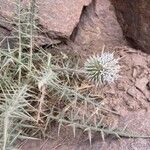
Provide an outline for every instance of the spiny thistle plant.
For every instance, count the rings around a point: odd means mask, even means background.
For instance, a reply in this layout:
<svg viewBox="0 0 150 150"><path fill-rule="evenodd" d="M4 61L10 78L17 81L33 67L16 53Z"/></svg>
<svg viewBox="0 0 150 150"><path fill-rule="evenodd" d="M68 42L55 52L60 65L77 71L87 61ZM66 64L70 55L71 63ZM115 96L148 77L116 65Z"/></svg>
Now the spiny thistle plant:
<svg viewBox="0 0 150 150"><path fill-rule="evenodd" d="M119 75L120 67L118 60L119 59L114 58L114 54L112 53L104 52L106 53L102 53L100 56L98 55L91 56L85 63L85 68L88 79L95 83L97 85L105 83L111 84L113 82L118 79Z"/></svg>
<svg viewBox="0 0 150 150"><path fill-rule="evenodd" d="M33 128L34 126L29 124L29 123L33 124L35 121L35 120L28 112L25 108L25 107L32 108L26 99L34 96L30 96L32 95L27 92L28 88L27 86L19 87L17 89L17 84L16 86L8 85L9 86L9 90L5 85L4 89L2 86L1 89L4 92L0 94L0 101L1 103L0 108L1 112L0 119L0 126L1 124L0 134L1 136L0 145L3 150L8 149L6 150L11 150L14 143L16 139L20 138L24 138L23 134L22 136L21 134L24 127Z"/></svg>
<svg viewBox="0 0 150 150"><path fill-rule="evenodd" d="M85 64L80 65L75 62L79 62L79 57L73 61L69 55L66 57L62 57L64 54L53 55L48 51L36 45L35 40L39 29L36 23L38 19L37 9L35 0L31 0L25 7L20 0L18 0L13 4L17 6L13 21L9 22L14 26L14 31L10 37L7 37L7 49L0 48L0 126L1 124L0 133L0 149L5 150L16 148L16 140L23 139L49 137L48 132L51 128L51 124L53 120L58 121L58 133L59 133L62 125L67 125L73 128L74 137L76 134L76 128L80 128L87 132L91 143L92 132L100 132L104 140L105 135L110 134L120 137L139 137L139 136L122 130L111 128L110 124L104 123L106 113L118 115L118 113L105 107L103 98L92 94L89 89L91 85L82 86L82 83L91 81L95 87L106 83L110 84L118 79L120 70L119 59L114 57L114 53L104 52L100 55L95 55L85 60ZM14 47L10 47L10 39L15 39ZM34 53L32 52L36 46ZM140 136L141 137L149 137L147 136Z"/></svg>

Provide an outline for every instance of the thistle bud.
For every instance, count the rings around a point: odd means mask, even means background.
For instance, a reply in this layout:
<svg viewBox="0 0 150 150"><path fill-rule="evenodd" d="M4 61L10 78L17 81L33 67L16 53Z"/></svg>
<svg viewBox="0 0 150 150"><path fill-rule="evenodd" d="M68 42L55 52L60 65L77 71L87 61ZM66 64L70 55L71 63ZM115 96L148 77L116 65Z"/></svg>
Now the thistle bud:
<svg viewBox="0 0 150 150"><path fill-rule="evenodd" d="M87 76L87 78L95 84L98 85L105 83L109 83L108 84L112 83L116 80L117 80L119 76L120 66L118 63L118 61L119 59L114 58L114 54L112 53L104 52L106 53L102 53L99 57L99 55L96 55L92 56L86 60L85 65L85 69Z"/></svg>

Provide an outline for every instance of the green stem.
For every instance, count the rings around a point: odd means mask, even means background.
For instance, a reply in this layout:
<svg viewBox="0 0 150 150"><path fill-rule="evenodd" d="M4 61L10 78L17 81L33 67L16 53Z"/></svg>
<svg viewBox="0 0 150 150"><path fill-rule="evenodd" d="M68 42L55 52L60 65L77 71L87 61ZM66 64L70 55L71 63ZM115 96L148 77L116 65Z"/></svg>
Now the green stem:
<svg viewBox="0 0 150 150"><path fill-rule="evenodd" d="M4 120L4 137L3 150L6 150L7 142L8 136L8 132L9 118L7 112L4 117L5 117Z"/></svg>
<svg viewBox="0 0 150 150"><path fill-rule="evenodd" d="M59 72L63 72L74 73L82 75L86 74L84 73L86 72L82 70L78 70L67 68L63 68L55 67L51 69L54 71Z"/></svg>
<svg viewBox="0 0 150 150"><path fill-rule="evenodd" d="M19 62L22 62L22 45L21 32L21 0L18 0L18 12L19 16L18 29L19 43L19 54L18 58ZM19 73L18 82L20 85L21 79L22 69L21 65L19 65L20 69L19 67Z"/></svg>
<svg viewBox="0 0 150 150"><path fill-rule="evenodd" d="M110 135L114 135L118 136L117 135L121 137L130 138L150 138L150 136L146 135L131 134L126 132L120 131L103 128L93 127L95 126L89 126L85 124L73 123L71 121L63 119L61 119L58 117L52 116L51 114L50 118L58 121L61 122L68 124L72 125L70 124L72 124L77 127L86 130L84 129L89 129L93 131L100 132L104 132L106 134Z"/></svg>
<svg viewBox="0 0 150 150"><path fill-rule="evenodd" d="M36 0L31 0L30 7L30 64L29 62L30 66L29 69L30 67L30 72L32 68L32 64L33 50L33 37L34 23L35 7L35 4Z"/></svg>

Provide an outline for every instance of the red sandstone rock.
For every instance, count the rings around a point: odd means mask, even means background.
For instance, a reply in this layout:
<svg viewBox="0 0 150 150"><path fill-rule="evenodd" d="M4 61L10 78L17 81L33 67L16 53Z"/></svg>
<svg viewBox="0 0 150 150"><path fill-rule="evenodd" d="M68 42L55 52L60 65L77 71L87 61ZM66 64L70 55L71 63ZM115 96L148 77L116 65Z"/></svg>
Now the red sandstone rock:
<svg viewBox="0 0 150 150"><path fill-rule="evenodd" d="M150 1L148 0L111 0L116 10L116 14L118 18L118 20L123 30L125 36L130 43L130 44L136 48L138 48L148 53L150 53L150 13Z"/></svg>
<svg viewBox="0 0 150 150"><path fill-rule="evenodd" d="M118 22L115 15L113 7L110 2L110 0L68 0L37 0L38 12L39 23L42 28L42 31L48 35L48 38L60 40L64 39L68 39L70 38L75 41L78 45L93 45L95 48L100 50L104 43L106 46L110 45L117 46L124 42L122 32ZM0 13L4 20L7 18L12 19L15 7L13 2L9 0L0 0ZM37 43L43 45L52 43L47 40L43 40L38 39ZM23 0L22 3L24 7L29 0ZM0 21L0 25L4 22ZM9 26L4 26L9 29Z"/></svg>
<svg viewBox="0 0 150 150"><path fill-rule="evenodd" d="M74 33L74 37L73 38L76 43L84 45L91 45L97 49L101 49L104 44L107 46L117 46L124 43L124 41L122 31L120 26L118 22L117 21L114 10L114 8L111 3L110 0L94 0L89 6L85 8L81 17L76 33Z"/></svg>

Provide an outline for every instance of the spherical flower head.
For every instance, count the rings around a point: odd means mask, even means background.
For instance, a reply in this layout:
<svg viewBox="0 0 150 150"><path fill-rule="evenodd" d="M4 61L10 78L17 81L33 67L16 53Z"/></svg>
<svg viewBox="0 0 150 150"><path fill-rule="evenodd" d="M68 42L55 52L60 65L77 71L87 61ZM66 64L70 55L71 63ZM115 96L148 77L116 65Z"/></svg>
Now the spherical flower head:
<svg viewBox="0 0 150 150"><path fill-rule="evenodd" d="M91 81L95 83L93 84L99 85L103 83L112 83L116 80L117 80L119 76L120 66L118 63L118 61L119 59L114 58L114 54L112 53L104 52L106 53L102 53L100 56L98 55L91 56L90 59L89 57L85 63L85 69L87 76L87 78Z"/></svg>

